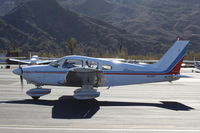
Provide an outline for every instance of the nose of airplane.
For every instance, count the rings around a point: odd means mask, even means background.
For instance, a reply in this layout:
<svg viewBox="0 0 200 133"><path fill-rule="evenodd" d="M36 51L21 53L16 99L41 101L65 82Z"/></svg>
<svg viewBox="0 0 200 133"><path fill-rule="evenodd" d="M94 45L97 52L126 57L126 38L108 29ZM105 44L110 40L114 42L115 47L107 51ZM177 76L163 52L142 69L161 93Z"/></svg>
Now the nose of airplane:
<svg viewBox="0 0 200 133"><path fill-rule="evenodd" d="M22 70L19 68L17 68L12 71L12 72L17 75L21 75L22 74Z"/></svg>

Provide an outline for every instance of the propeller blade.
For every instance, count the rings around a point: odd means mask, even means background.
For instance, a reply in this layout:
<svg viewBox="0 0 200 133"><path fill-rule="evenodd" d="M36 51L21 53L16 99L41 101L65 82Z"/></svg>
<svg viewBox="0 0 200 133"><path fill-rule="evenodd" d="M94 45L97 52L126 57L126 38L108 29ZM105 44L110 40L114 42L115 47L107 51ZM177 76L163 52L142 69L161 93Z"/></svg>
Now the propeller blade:
<svg viewBox="0 0 200 133"><path fill-rule="evenodd" d="M20 79L21 87L21 91L23 91L23 79L22 75L20 75Z"/></svg>
<svg viewBox="0 0 200 133"><path fill-rule="evenodd" d="M21 71L20 80L21 86L21 90L23 93L23 75L22 77L23 73L23 70L20 64L19 63L19 67Z"/></svg>

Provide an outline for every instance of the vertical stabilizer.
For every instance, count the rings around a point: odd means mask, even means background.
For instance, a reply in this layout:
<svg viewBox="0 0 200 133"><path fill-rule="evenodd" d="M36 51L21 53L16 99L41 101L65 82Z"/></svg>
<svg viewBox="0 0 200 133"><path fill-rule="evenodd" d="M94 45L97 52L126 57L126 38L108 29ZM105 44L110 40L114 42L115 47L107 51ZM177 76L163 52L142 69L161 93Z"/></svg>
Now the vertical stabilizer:
<svg viewBox="0 0 200 133"><path fill-rule="evenodd" d="M157 63L151 64L155 67L156 67L166 73L173 74L179 74L180 72L180 70L181 64L184 58L187 48L187 47L189 43L189 41L183 40L177 40L174 44L163 56Z"/></svg>

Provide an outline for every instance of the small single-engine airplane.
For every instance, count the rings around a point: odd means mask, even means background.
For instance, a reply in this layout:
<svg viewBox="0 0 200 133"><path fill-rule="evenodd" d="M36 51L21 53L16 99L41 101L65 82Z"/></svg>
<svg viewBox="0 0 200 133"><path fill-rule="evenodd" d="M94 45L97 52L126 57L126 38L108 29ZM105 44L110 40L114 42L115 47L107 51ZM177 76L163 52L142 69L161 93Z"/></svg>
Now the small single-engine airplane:
<svg viewBox="0 0 200 133"><path fill-rule="evenodd" d="M53 62L48 65L43 65L29 66L21 68L21 67L13 70L14 74L20 75L21 79L25 79L29 83L33 84L37 87L28 91L26 93L34 99L37 99L42 96L50 93L52 89L44 89L40 86L46 85L63 86L67 86L82 87L74 91L73 97L77 99L92 99L100 96L100 92L99 92L93 87L109 86L117 86L135 84L147 83L167 81L171 82L180 78L180 68L184 58L189 41L181 40L177 40L174 44L165 54L159 61L153 64L148 64L144 65L138 64L123 63L118 61L113 61L96 58L81 56L75 56L77 55L70 56L66 56L58 60Z"/></svg>
<svg viewBox="0 0 200 133"><path fill-rule="evenodd" d="M12 61L24 64L32 65L47 64L53 62L51 61L55 61L55 59L45 58L47 57L43 58L45 57L38 57L38 55L35 55L31 56L32 57L28 60L20 60L12 58L8 59L11 61Z"/></svg>
<svg viewBox="0 0 200 133"><path fill-rule="evenodd" d="M200 61L196 61L194 57L194 68L196 69L192 69L192 72L200 73Z"/></svg>

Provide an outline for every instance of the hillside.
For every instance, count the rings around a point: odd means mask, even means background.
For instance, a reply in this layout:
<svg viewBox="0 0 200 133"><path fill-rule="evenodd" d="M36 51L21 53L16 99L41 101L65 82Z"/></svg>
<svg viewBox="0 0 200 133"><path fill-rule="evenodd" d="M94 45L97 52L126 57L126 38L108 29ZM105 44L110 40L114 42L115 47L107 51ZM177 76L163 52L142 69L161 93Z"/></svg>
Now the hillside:
<svg viewBox="0 0 200 133"><path fill-rule="evenodd" d="M54 0L0 0L0 15L3 14L0 20L0 49L7 49L15 45L24 51L35 51L52 53L59 56L68 54L68 50L64 44L65 41L71 37L75 37L78 41L77 49L75 53L85 55L95 55L99 56L106 55L116 55L119 53L121 45L123 51L127 51L131 55L136 54L134 55L162 54L173 43L178 35L182 38L191 40L190 51L199 52L200 44L200 21L198 16L200 15L200 0L115 0L57 0L59 4Z"/></svg>
<svg viewBox="0 0 200 133"><path fill-rule="evenodd" d="M33 50L42 51L46 51L66 55L67 50L63 43L71 37L75 37L78 41L78 48L77 54L85 54L89 55L98 54L102 55L106 53L112 54L116 54L119 50L119 45L122 41L124 50L127 48L130 54L140 52L140 45L135 45L137 44L133 36L129 34L124 30L119 29L113 26L102 21L91 18L86 16L82 16L67 9L62 8L55 0L34 0L25 3L15 8L10 12L4 16L2 18L3 23L1 23L1 26L9 25L18 32L19 32L21 36L15 35L15 32L11 32L5 28L1 29L0 35L2 36L1 47L5 47L11 43L16 45L24 51L35 51ZM9 34L2 35L7 32ZM23 34L24 38L20 38Z"/></svg>
<svg viewBox="0 0 200 133"><path fill-rule="evenodd" d="M21 4L22 3L29 1L27 0L0 0L0 16L4 16L6 14L14 8Z"/></svg>
<svg viewBox="0 0 200 133"><path fill-rule="evenodd" d="M192 44L194 44L189 47L194 51L199 52L200 44L199 45L200 37L200 0L79 0L79 2L75 2L72 0L58 0L63 7L69 8L75 11L95 18L100 19L113 25L120 28L124 29L133 34L145 37L147 40L145 41L152 41L152 42L156 41L164 43L168 43L174 40L178 35L182 38L191 40Z"/></svg>

